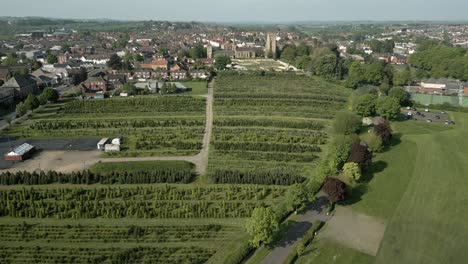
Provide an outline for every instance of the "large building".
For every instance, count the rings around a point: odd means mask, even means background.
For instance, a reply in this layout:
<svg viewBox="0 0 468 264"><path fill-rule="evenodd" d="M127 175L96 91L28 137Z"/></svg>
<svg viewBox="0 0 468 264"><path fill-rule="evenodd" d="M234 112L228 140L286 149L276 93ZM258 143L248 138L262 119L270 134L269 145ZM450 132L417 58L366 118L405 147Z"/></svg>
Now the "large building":
<svg viewBox="0 0 468 264"><path fill-rule="evenodd" d="M265 52L265 57L268 58L277 58L277 48L276 35L273 33L267 33L266 37Z"/></svg>

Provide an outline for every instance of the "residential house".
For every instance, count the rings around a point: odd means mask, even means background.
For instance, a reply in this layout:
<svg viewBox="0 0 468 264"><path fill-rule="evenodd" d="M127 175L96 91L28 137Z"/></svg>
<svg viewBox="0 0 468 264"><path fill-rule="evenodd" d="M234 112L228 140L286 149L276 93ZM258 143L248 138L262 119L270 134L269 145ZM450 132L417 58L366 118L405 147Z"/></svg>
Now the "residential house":
<svg viewBox="0 0 468 264"><path fill-rule="evenodd" d="M391 56L390 61L391 64L395 64L400 65L407 64L408 58L407 60L407 56L398 54L395 54Z"/></svg>
<svg viewBox="0 0 468 264"><path fill-rule="evenodd" d="M174 79L180 80L183 79L187 79L187 72L184 70L177 70L179 71L175 71L171 72L171 77Z"/></svg>
<svg viewBox="0 0 468 264"><path fill-rule="evenodd" d="M108 84L106 80L101 77L90 77L85 81L83 82L83 86L84 86L86 90L85 93L88 92L92 92L103 91L104 93L107 92Z"/></svg>
<svg viewBox="0 0 468 264"><path fill-rule="evenodd" d="M133 79L150 79L152 76L152 72L154 72L150 69L138 69L137 71L136 69L133 75Z"/></svg>
<svg viewBox="0 0 468 264"><path fill-rule="evenodd" d="M187 74L189 74L191 78L198 79L206 79L208 77L205 73L205 71L201 70L192 70Z"/></svg>
<svg viewBox="0 0 468 264"><path fill-rule="evenodd" d="M57 75L54 73L48 72L41 69L37 69L37 70L31 73L31 75L35 77L46 87L51 87L56 85L59 83L59 79Z"/></svg>
<svg viewBox="0 0 468 264"><path fill-rule="evenodd" d="M153 60L149 63L142 63L141 66L142 69L150 69L155 70L159 69L164 70L168 70L169 68L167 60L158 58Z"/></svg>
<svg viewBox="0 0 468 264"><path fill-rule="evenodd" d="M22 99L26 97L31 93L35 94L39 92L39 89L36 81L33 76L29 75L18 75L11 78L7 81L6 81L2 87L0 87L1 90L14 88L14 95L15 99Z"/></svg>

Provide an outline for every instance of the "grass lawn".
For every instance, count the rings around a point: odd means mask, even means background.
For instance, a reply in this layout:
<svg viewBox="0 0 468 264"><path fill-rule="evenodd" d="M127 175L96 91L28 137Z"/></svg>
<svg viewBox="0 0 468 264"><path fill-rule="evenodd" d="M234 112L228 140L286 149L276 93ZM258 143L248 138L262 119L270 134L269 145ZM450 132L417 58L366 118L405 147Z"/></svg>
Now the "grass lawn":
<svg viewBox="0 0 468 264"><path fill-rule="evenodd" d="M452 113L453 117L457 125L452 128L443 125L411 122L394 123L393 127L399 142L389 150L375 158L366 192L360 197L354 197L352 208L360 212L385 219L387 223L387 228L376 259L376 263L464 263L468 253L465 249L468 248L468 224L465 220L468 216L467 198L466 191L468 187L468 168L466 160L468 160L468 141L464 140L468 131L468 114Z"/></svg>
<svg viewBox="0 0 468 264"><path fill-rule="evenodd" d="M180 82L184 85L189 88L192 88L192 91L183 93L182 95L203 95L207 94L207 82L205 81L194 81L190 82Z"/></svg>
<svg viewBox="0 0 468 264"><path fill-rule="evenodd" d="M306 248L303 254L295 263L299 264L326 263L342 264L349 263L358 263L360 264L373 263L374 258L373 257L355 250L342 246L341 245L331 241L323 239L316 239Z"/></svg>

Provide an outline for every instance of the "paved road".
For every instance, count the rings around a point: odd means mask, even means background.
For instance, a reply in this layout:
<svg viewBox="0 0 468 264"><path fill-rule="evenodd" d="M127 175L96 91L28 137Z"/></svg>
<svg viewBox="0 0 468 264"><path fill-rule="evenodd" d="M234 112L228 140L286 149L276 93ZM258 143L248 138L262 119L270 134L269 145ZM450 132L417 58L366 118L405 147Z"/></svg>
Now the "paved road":
<svg viewBox="0 0 468 264"><path fill-rule="evenodd" d="M299 242L315 221L320 221L324 222L328 220L328 216L326 215L328 203L328 200L323 192L321 192L316 196L318 197L309 207L304 213L300 215L297 221L287 232L281 240L277 244L272 252L263 260L262 264L282 264L289 254Z"/></svg>
<svg viewBox="0 0 468 264"><path fill-rule="evenodd" d="M95 162L116 162L139 161L171 161L175 160L180 161L187 161L195 164L198 175L203 175L206 173L208 165L208 158L210 142L212 133L213 119L213 81L208 83L208 93L204 96L207 100L206 101L206 123L203 140L202 148L199 154L192 156L153 157L146 157L124 158L102 158Z"/></svg>

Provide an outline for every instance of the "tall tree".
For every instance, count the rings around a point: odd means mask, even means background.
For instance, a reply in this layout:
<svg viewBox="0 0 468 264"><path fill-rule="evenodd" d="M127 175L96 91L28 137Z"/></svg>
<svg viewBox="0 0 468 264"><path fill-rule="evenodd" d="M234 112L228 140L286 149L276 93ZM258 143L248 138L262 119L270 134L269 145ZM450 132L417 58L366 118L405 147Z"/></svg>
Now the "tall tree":
<svg viewBox="0 0 468 264"><path fill-rule="evenodd" d="M258 207L253 210L251 218L247 220L246 224L246 228L247 232L250 236L250 242L254 247L258 247L262 244L270 244L273 240L274 234L278 231L279 227L279 223L277 217L275 213L271 208Z"/></svg>
<svg viewBox="0 0 468 264"><path fill-rule="evenodd" d="M115 70L118 70L122 68L122 61L120 57L116 54L112 54L107 64L110 67Z"/></svg>

